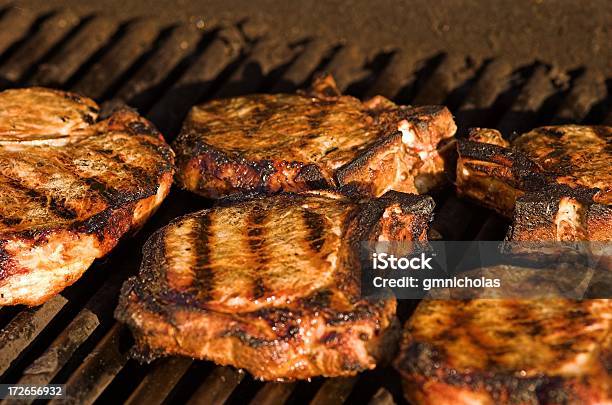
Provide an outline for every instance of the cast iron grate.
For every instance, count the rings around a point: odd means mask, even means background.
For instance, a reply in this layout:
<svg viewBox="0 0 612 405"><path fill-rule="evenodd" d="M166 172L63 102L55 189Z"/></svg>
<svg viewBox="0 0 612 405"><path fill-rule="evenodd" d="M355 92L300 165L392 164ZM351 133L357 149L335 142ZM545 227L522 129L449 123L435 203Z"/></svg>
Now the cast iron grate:
<svg viewBox="0 0 612 405"><path fill-rule="evenodd" d="M505 59L479 60L468 55L438 53L417 61L407 49L364 50L353 44L337 44L310 37L291 44L266 36L265 28L247 21L234 25L200 28L187 26L161 27L152 20L136 20L121 24L103 16L78 17L65 10L38 17L18 8L8 8L0 13L0 88L34 85L51 86L80 92L101 101L126 102L151 119L170 140L176 135L183 118L191 105L208 99L257 92L292 91L308 83L318 71L332 72L342 90L361 98L380 93L402 103L446 103L456 116L461 136L469 126L496 126L506 135L542 124L572 122L611 124L609 78L587 66L568 73L535 60L530 66L517 66ZM158 213L136 237L125 241L105 259L96 262L80 281L38 309L0 308L0 383L66 384L70 403L127 403L152 405L170 403L211 404L356 403L381 404L404 403L398 375L388 366L350 378L327 379L290 383L262 383L232 368L181 358L162 359L144 366L128 358L131 337L125 329L111 317L122 281L138 269L142 244L153 231L179 215L209 206L210 202L174 189ZM495 240L503 236L507 225L499 216L457 198L450 190L436 195L438 211L429 237L453 240ZM399 312L403 322L414 308L415 302L402 302Z"/></svg>

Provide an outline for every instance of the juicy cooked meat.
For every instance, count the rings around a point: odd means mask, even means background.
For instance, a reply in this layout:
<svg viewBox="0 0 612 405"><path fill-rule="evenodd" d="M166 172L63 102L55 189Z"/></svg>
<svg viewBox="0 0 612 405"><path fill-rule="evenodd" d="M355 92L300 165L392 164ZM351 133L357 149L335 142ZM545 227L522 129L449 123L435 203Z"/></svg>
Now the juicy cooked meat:
<svg viewBox="0 0 612 405"><path fill-rule="evenodd" d="M543 188L552 192L576 194L599 204L612 205L612 171L610 164L612 157L612 127L565 125L538 128L517 137L511 144L504 140L498 131L490 129L472 129L468 140L459 140L458 145L457 184L459 193L469 197L507 216L511 217L516 199L526 193L535 192L542 194Z"/></svg>
<svg viewBox="0 0 612 405"><path fill-rule="evenodd" d="M359 259L361 242L380 240L424 240L434 201L429 197L390 192L379 199L355 201L333 191L312 191L299 194L249 195L250 199L233 198L213 208L179 218L153 235L144 247L144 260L138 277L131 278L124 285L115 317L129 325L137 341L136 357L149 361L157 356L179 354L246 369L256 377L268 380L350 375L373 367L391 350L398 330L395 316L396 300L366 300L360 298Z"/></svg>
<svg viewBox="0 0 612 405"><path fill-rule="evenodd" d="M475 200L509 217L514 216L514 224L509 235L512 240L612 240L612 147L612 127L566 125L539 128L518 137L509 145L496 130L484 129L471 130L469 140L460 140L458 144L459 156L457 167L457 187L459 193Z"/></svg>
<svg viewBox="0 0 612 405"><path fill-rule="evenodd" d="M612 402L612 379L610 373L610 359L612 355L612 300L596 300L574 301L562 299L538 300L494 300L479 299L470 301L445 301L427 300L422 302L406 325L401 352L394 365L403 376L406 397L415 404L455 405L462 404L606 404Z"/></svg>
<svg viewBox="0 0 612 405"><path fill-rule="evenodd" d="M150 123L129 109L116 110L108 119L98 121L98 107L92 100L70 93L40 88L31 88L0 92L0 306L17 304L38 305L77 280L95 259L106 255L127 231L141 225L157 207L168 193L173 177L173 152Z"/></svg>
<svg viewBox="0 0 612 405"><path fill-rule="evenodd" d="M451 150L449 139L457 130L448 108L440 106L409 107L397 105L379 95L364 103L353 97L340 95L331 76L318 78L309 93L268 95L260 94L212 101L192 109L173 147L177 154L177 181L182 187L207 197L215 198L238 191L259 191L267 193L282 191L296 192L352 184L356 184L371 195L379 196L390 190L414 193L423 193L437 186L445 179L443 152Z"/></svg>
<svg viewBox="0 0 612 405"><path fill-rule="evenodd" d="M606 299L576 301L562 298L533 300L504 298L500 299L476 299L469 301L423 301L406 325L396 368L402 374L406 398L417 404L600 404L612 402L612 379L610 369L612 354L612 300ZM459 192L515 219L507 238L511 241L550 241L612 240L610 204L611 174L609 167L611 131L608 127L561 126L540 128L518 137L510 146L496 130L473 130L469 140L459 142L457 178ZM549 270L534 267L528 274L537 276ZM540 291L547 286L533 284L524 287ZM594 278L606 279L597 273L610 269L596 268ZM560 280L562 285L572 280Z"/></svg>

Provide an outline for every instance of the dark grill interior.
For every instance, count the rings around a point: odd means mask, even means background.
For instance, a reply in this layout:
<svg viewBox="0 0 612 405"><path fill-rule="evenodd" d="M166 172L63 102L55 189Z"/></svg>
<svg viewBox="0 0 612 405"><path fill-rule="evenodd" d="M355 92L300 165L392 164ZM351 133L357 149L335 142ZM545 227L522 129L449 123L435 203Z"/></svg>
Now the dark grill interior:
<svg viewBox="0 0 612 405"><path fill-rule="evenodd" d="M516 66L508 59L480 60L469 55L435 54L423 60L414 60L407 49L363 50L353 44L336 44L313 38L288 44L281 38L267 38L265 29L247 21L234 26L195 28L184 26L161 27L153 21L137 20L122 24L98 15L80 19L66 10L39 17L11 7L0 14L0 86L4 88L31 85L43 85L72 90L111 104L124 102L138 109L158 126L169 141L174 138L189 107L204 100L248 93L292 91L308 83L317 71L332 71L341 89L360 98L381 94L404 104L445 103L454 113L462 135L469 126L493 126L506 135L542 124L572 122L612 124L610 105L610 79L586 67L566 72L534 60L532 64ZM258 404L307 403L322 404L342 402L380 404L404 403L397 374L388 367L347 378L291 383L262 383L232 368L181 358L166 358L144 366L127 357L132 341L128 331L115 322L112 315L122 281L138 270L141 245L152 232L178 215L207 207L211 202L174 189L157 214L135 238L127 239L105 259L97 261L79 282L39 308L0 308L0 383L66 383L71 403L178 403L209 404L213 403ZM429 237L450 240L496 240L503 237L507 225L499 216L459 199L449 190L436 196L438 212ZM417 302L402 301L399 315L404 321Z"/></svg>

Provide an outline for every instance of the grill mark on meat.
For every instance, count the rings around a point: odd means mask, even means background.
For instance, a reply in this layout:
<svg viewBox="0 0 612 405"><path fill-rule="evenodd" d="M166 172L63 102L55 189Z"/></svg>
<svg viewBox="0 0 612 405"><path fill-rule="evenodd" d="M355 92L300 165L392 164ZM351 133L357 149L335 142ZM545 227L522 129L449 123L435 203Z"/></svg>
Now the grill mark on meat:
<svg viewBox="0 0 612 405"><path fill-rule="evenodd" d="M303 212L304 223L308 231L308 235L305 240L308 242L311 249L316 252L320 251L325 242L325 218L320 214L306 208Z"/></svg>
<svg viewBox="0 0 612 405"><path fill-rule="evenodd" d="M340 169L345 167L343 177L349 182L377 185L369 190L375 194L381 194L392 188L403 191L416 190L415 177L421 169L433 178L427 184L419 181L419 191L425 192L443 182L439 174L444 171L442 160L435 152L439 141L453 136L456 128L449 110L440 106L429 108L410 108L399 106L388 100L382 101L383 109L349 96L341 96L336 89L327 95L320 92L291 94L260 94L213 101L194 107L190 112L174 144L179 168L177 181L182 187L211 198L217 198L239 191L262 191L268 193L326 188L334 185ZM384 171L372 169L385 154L404 154L392 146L397 138L397 125L399 121L412 122L419 138L419 147L431 148L431 152L418 155L404 163L415 171L414 175L399 179L389 178ZM322 176L312 182L296 179L299 168L313 166ZM334 79L328 78L332 88ZM322 81L317 79L315 87Z"/></svg>
<svg viewBox="0 0 612 405"><path fill-rule="evenodd" d="M7 240L0 240L0 286L3 280L9 276L18 272L19 272L19 266L9 252L5 248L6 243L7 245ZM5 297L0 297L1 298Z"/></svg>
<svg viewBox="0 0 612 405"><path fill-rule="evenodd" d="M108 206L116 206L122 203L129 201L128 193L117 190L107 184L107 182L97 177L84 177L78 172L82 171L72 162L72 157L66 154L58 154L56 160L44 162L38 162L35 164L45 170L52 171L57 178L68 178L77 185L74 187L85 186L90 190L96 193L104 202ZM151 178L140 177L138 181L145 187L150 187L154 182ZM108 150L98 150L96 156L91 159L100 160L103 155L110 160ZM132 167L128 167L130 171L136 171L140 168ZM23 163L29 164L28 160ZM145 176L144 171L141 175ZM89 197L90 201L94 198ZM65 218L69 220L74 218ZM87 195L87 193L82 194Z"/></svg>
<svg viewBox="0 0 612 405"><path fill-rule="evenodd" d="M273 339L272 341L252 336L252 335L242 330L238 329L230 329L219 333L219 337L233 337L238 339L244 344L250 347L255 348L260 348L271 345L276 343Z"/></svg>
<svg viewBox="0 0 612 405"><path fill-rule="evenodd" d="M3 175L12 180L7 183L14 188L20 190L26 194L27 198L37 202L42 205L59 214L59 217L67 220L76 219L79 215L78 211L67 205L65 191L51 188L46 189L46 184L39 184L41 181L35 178L30 178L29 172L23 172L20 167L24 166L26 171L32 170L32 166L36 166L36 170L40 170L42 175L46 174L59 179L69 178L71 182L77 183L76 188L83 183L83 179L78 176L72 171L61 165L59 166L52 161L42 161L36 156L20 154L9 154L10 163L7 165L8 173ZM48 178L43 178L42 182L48 181ZM78 202L74 201L72 202L78 206ZM56 194L60 195L59 199Z"/></svg>
<svg viewBox="0 0 612 405"><path fill-rule="evenodd" d="M121 197L122 193L105 182L104 180L97 177L84 177L79 175L79 170L76 165L73 164L69 156L65 156L65 159L57 159L54 163L54 167L62 171L62 175L68 175L84 184L92 191L102 198L105 203L109 206L115 206L122 201Z"/></svg>
<svg viewBox="0 0 612 405"><path fill-rule="evenodd" d="M8 177L3 174L0 174L4 179L3 181L15 189L24 193L28 197L30 201L37 203L41 208L45 208L57 217L70 220L78 218L78 213L74 210L66 206L63 201L49 194L45 194L27 185L20 179L13 179Z"/></svg>
<svg viewBox="0 0 612 405"><path fill-rule="evenodd" d="M375 366L392 344L397 331L394 327L396 300L367 300L359 298L358 281L351 274L358 271L359 261L353 261L358 251L357 241L373 237L387 207L394 206L429 219L434 204L430 197L392 193L378 200L352 199L336 191L299 193L281 193L271 196L253 193L227 197L212 208L175 220L148 242L140 274L126 282L115 316L134 332L137 344L136 356L181 354L246 369L261 379L303 379L319 376L348 376ZM216 288L213 299L204 304L180 294L185 286L191 287L192 252L186 257L178 249L161 250L171 238L173 247L192 240L192 222L205 215L212 216L211 237L208 243L213 269L218 278L229 282ZM263 300L253 297L261 295L255 253L269 259L261 277L266 289ZM317 239L321 224L327 241L318 252L308 245ZM426 227L427 220L417 220L407 214L405 228ZM324 224L316 215L312 215L310 229L305 220L304 207L325 218ZM327 260L333 254L338 260ZM286 253L304 252L296 255Z"/></svg>
<svg viewBox="0 0 612 405"><path fill-rule="evenodd" d="M210 213L200 217L197 223L193 230L190 240L193 245L193 251L196 259L194 265L194 271L195 275L194 280L193 289L197 295L198 300L202 302L210 301L215 287L215 276L210 258L210 243L212 243L212 230L213 220Z"/></svg>
<svg viewBox="0 0 612 405"><path fill-rule="evenodd" d="M135 188L130 188L130 191L123 191L115 188L108 182L97 176L90 176L81 178L90 186L92 190L98 192L112 207L133 200L143 198L151 194L157 187L153 177L147 170L137 166L129 164L120 154L114 153L109 153L99 149L90 151L91 154L90 159L100 162L104 162L109 167L115 167L118 172L122 173L122 180L127 180L139 186ZM73 172L83 171L70 162L64 161L60 162L67 167L71 168Z"/></svg>
<svg viewBox="0 0 612 405"><path fill-rule="evenodd" d="M133 135L158 135L159 133L152 125L148 125L140 121L133 121L127 125L129 132Z"/></svg>
<svg viewBox="0 0 612 405"><path fill-rule="evenodd" d="M143 185L144 189L148 189L154 186L154 182L149 174L146 169L137 166L131 165L119 154L114 154L116 155L112 155L112 159L116 162L121 165L125 165L138 183Z"/></svg>
<svg viewBox="0 0 612 405"><path fill-rule="evenodd" d="M247 228L248 244L252 257L252 262L256 264L252 290L254 299L261 299L266 293L267 289L264 280L259 274L265 271L269 258L266 248L266 228L264 224L268 213L256 204L251 212L247 221Z"/></svg>
<svg viewBox="0 0 612 405"><path fill-rule="evenodd" d="M13 226L19 224L21 221L21 219L12 217L8 217L0 215L0 222L8 226Z"/></svg>
<svg viewBox="0 0 612 405"><path fill-rule="evenodd" d="M323 109L307 115L308 123L310 129L315 130L319 130L322 124L325 120L329 114L328 110ZM319 135L313 133L314 137L318 136Z"/></svg>
<svg viewBox="0 0 612 405"><path fill-rule="evenodd" d="M477 300L456 302L440 301L423 301L407 325L402 349L395 365L399 372L412 383L405 388L408 399L423 398L430 404L444 397L444 390L460 389L492 398L494 403L512 401L519 403L533 403L536 398L545 403L567 403L555 400L564 397L572 403L590 403L586 399L608 399L609 379L600 351L606 356L609 351L607 340L610 309L609 300L593 301L576 301L559 299L544 302L525 300ZM522 345L532 346L533 356L519 356Z"/></svg>
<svg viewBox="0 0 612 405"><path fill-rule="evenodd" d="M111 206L115 205L121 201L122 193L99 179L95 177L86 177L88 178L83 178L83 180L90 190L95 192L99 195Z"/></svg>
<svg viewBox="0 0 612 405"><path fill-rule="evenodd" d="M29 88L0 92L0 142L1 196L0 227L7 243L0 265L4 280L0 285L0 305L39 305L80 277L94 259L106 255L126 232L143 224L169 190L173 172L173 153L151 124L132 110L118 109L107 118L98 121L98 108L93 100L51 89Z"/></svg>

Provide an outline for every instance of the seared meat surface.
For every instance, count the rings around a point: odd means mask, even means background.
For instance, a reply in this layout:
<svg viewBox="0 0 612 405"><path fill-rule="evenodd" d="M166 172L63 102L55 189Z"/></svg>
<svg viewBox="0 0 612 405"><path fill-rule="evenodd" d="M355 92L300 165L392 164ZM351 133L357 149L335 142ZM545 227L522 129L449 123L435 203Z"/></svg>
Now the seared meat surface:
<svg viewBox="0 0 612 405"><path fill-rule="evenodd" d="M415 404L603 404L612 402L612 380L610 366L612 351L612 300L575 301L560 299L538 300L496 300L478 299L470 301L445 301L427 300L422 302L408 322L403 336L401 353L394 365L402 375L407 398Z"/></svg>
<svg viewBox="0 0 612 405"><path fill-rule="evenodd" d="M366 300L360 298L360 241L391 240L424 240L434 201L429 197L390 192L380 199L355 201L333 191L312 191L299 194L283 193L272 196L250 195L248 200L238 197L222 201L218 206L177 219L151 237L144 249L144 259L139 275L124 283L116 318L129 325L137 341L136 356L147 361L163 355L183 355L246 369L256 377L267 380L308 378L318 376L347 376L373 367L395 347L393 343L398 331L395 315L396 300Z"/></svg>
<svg viewBox="0 0 612 405"><path fill-rule="evenodd" d="M476 299L469 301L424 300L406 324L400 351L394 367L402 374L406 398L416 404L612 404L612 372L609 365L612 354L612 300L528 299ZM539 128L518 137L510 144L495 130L473 129L468 140L459 140L457 178L458 192L515 219L507 237L511 241L578 241L585 240L608 241L612 239L612 216L609 197L612 184L610 167L612 130L608 127L566 126ZM537 267L528 273L535 276L550 277L551 271ZM605 261L601 261L593 277L605 279ZM525 289L543 290L547 286L531 282ZM592 253L609 255L606 245L601 244L602 251ZM521 247L516 253L534 253ZM548 253L557 254L555 248ZM565 283L572 280L556 280Z"/></svg>
<svg viewBox="0 0 612 405"><path fill-rule="evenodd" d="M439 185L444 179L444 163L440 149L447 145L457 129L448 108L440 106L409 107L397 105L379 95L364 103L353 97L340 95L331 76L318 78L310 93L265 95L261 94L213 101L192 108L173 147L177 154L177 181L183 187L207 197L216 198L233 192L254 190L270 193L281 191L298 191L356 184L373 196L379 196L390 190L414 193L423 193Z"/></svg>
<svg viewBox="0 0 612 405"><path fill-rule="evenodd" d="M169 190L173 175L173 152L152 125L133 111L125 109L115 111L109 118L98 121L98 106L92 100L70 93L40 88L3 91L0 95L0 306L17 304L38 305L77 280L96 258L102 257L114 247L122 235L143 223L163 200Z"/></svg>
<svg viewBox="0 0 612 405"><path fill-rule="evenodd" d="M612 233L612 127L564 125L538 128L517 137L511 144L504 140L497 131L488 129L476 129L471 132L468 140L460 140L458 144L457 186L459 194L466 196L509 217L514 216L514 224L509 237L514 240L611 240Z"/></svg>

